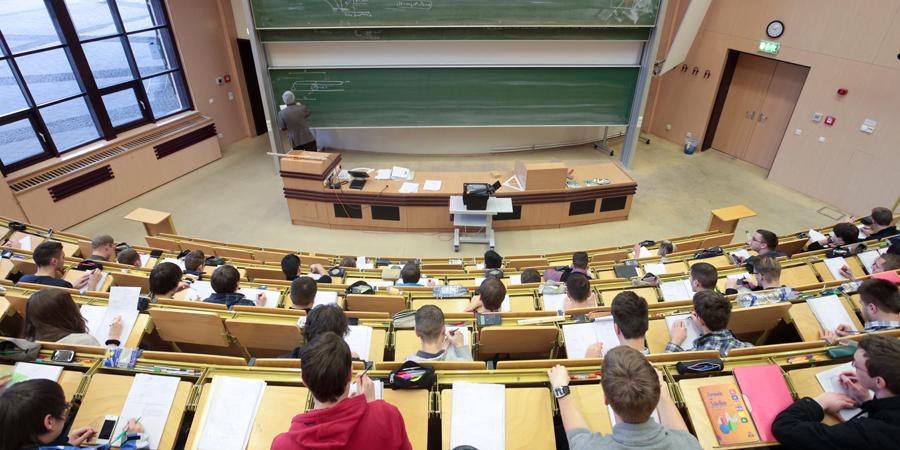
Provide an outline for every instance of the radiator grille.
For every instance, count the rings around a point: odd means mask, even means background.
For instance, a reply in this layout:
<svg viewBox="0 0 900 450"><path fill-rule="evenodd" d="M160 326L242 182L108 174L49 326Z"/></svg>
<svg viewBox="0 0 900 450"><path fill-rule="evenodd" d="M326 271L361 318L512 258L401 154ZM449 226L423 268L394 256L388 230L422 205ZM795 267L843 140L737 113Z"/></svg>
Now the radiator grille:
<svg viewBox="0 0 900 450"><path fill-rule="evenodd" d="M156 155L157 159L161 159L202 141L216 136L217 132L214 123L203 127L154 146L154 151Z"/></svg>
<svg viewBox="0 0 900 450"><path fill-rule="evenodd" d="M47 188L54 202L57 202L66 198L115 178L110 165L106 165L96 169L92 170L83 174Z"/></svg>

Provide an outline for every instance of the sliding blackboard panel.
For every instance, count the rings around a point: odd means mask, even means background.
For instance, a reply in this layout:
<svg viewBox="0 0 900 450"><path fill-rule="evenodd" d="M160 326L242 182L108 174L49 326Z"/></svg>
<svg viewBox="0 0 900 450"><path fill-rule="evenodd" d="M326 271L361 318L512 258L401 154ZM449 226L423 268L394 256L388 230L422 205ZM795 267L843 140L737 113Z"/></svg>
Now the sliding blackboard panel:
<svg viewBox="0 0 900 450"><path fill-rule="evenodd" d="M260 41L267 42L321 41L372 41L435 40L612 40L645 41L649 39L651 28L647 27L637 28L577 28L573 27L555 28L542 28L373 28L357 29L339 28L317 29L289 29L259 30Z"/></svg>
<svg viewBox="0 0 900 450"><path fill-rule="evenodd" d="M627 125L639 68L635 67L600 68L555 67L551 68L433 68L347 69L270 69L272 85L277 99L286 90L292 90L300 102L308 105L312 114L310 121L313 127L355 127L569 125Z"/></svg>
<svg viewBox="0 0 900 450"><path fill-rule="evenodd" d="M655 25L659 0L251 0L257 28L307 28L391 26L513 26L517 25L540 26L651 26Z"/></svg>

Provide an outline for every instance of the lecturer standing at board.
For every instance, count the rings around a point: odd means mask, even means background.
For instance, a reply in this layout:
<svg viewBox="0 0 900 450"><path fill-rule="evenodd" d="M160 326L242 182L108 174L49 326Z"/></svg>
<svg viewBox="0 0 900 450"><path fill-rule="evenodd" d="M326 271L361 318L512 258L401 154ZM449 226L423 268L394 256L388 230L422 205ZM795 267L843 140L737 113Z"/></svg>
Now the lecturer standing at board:
<svg viewBox="0 0 900 450"><path fill-rule="evenodd" d="M317 144L314 136L310 130L307 119L310 115L308 108L304 105L296 102L296 99L292 91L288 90L283 93L282 98L286 107L280 110L277 115L277 121L279 128L283 131L287 131L289 142L294 150L317 151Z"/></svg>

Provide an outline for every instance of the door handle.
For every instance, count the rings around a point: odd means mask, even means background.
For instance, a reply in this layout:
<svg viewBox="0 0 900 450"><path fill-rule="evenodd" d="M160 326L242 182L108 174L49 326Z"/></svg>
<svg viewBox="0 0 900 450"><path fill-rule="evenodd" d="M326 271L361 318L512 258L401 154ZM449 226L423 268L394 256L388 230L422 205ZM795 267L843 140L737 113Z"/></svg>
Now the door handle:
<svg viewBox="0 0 900 450"><path fill-rule="evenodd" d="M746 115L749 120L754 120L756 115L756 111L748 111L747 110Z"/></svg>
<svg viewBox="0 0 900 450"><path fill-rule="evenodd" d="M759 117L759 122L762 123L766 121L767 117L764 113L760 112Z"/></svg>

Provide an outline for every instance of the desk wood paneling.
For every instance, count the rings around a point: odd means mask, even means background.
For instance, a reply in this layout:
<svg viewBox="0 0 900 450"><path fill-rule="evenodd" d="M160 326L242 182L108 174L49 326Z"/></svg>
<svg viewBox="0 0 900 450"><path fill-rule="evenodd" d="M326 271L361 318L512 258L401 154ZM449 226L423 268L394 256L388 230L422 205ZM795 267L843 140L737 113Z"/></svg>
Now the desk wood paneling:
<svg viewBox="0 0 900 450"><path fill-rule="evenodd" d="M99 427L102 423L104 417L108 415L118 416L122 411L135 377L100 373L93 375L73 424L73 429L88 426ZM188 382L182 380L178 385L174 400L164 429L160 441L159 449L164 450L174 448L192 385Z"/></svg>
<svg viewBox="0 0 900 450"><path fill-rule="evenodd" d="M384 400L389 403L397 407L401 413L407 433L413 449L426 449L428 444L429 391L425 390L400 390L384 389Z"/></svg>
<svg viewBox="0 0 900 450"><path fill-rule="evenodd" d="M553 421L549 390L545 388L506 388L505 395L506 449L548 449L555 448L555 442ZM452 415L452 389L444 389L441 394L442 449L448 450L450 443L450 434Z"/></svg>
<svg viewBox="0 0 900 450"><path fill-rule="evenodd" d="M570 397L574 402L576 409L581 412L591 432L598 432L605 435L612 433L612 425L607 407L603 390L601 384L590 384L586 385L570 385L571 394Z"/></svg>
<svg viewBox="0 0 900 450"><path fill-rule="evenodd" d="M816 275L810 266L805 264L796 266L783 268L780 279L781 283L787 286L803 286L813 284L820 283Z"/></svg>
<svg viewBox="0 0 900 450"><path fill-rule="evenodd" d="M442 299L432 298L430 299L420 299L412 300L411 304L411 308L415 310L426 305L434 305L440 308L443 313L464 313L466 307L470 303L470 299Z"/></svg>

